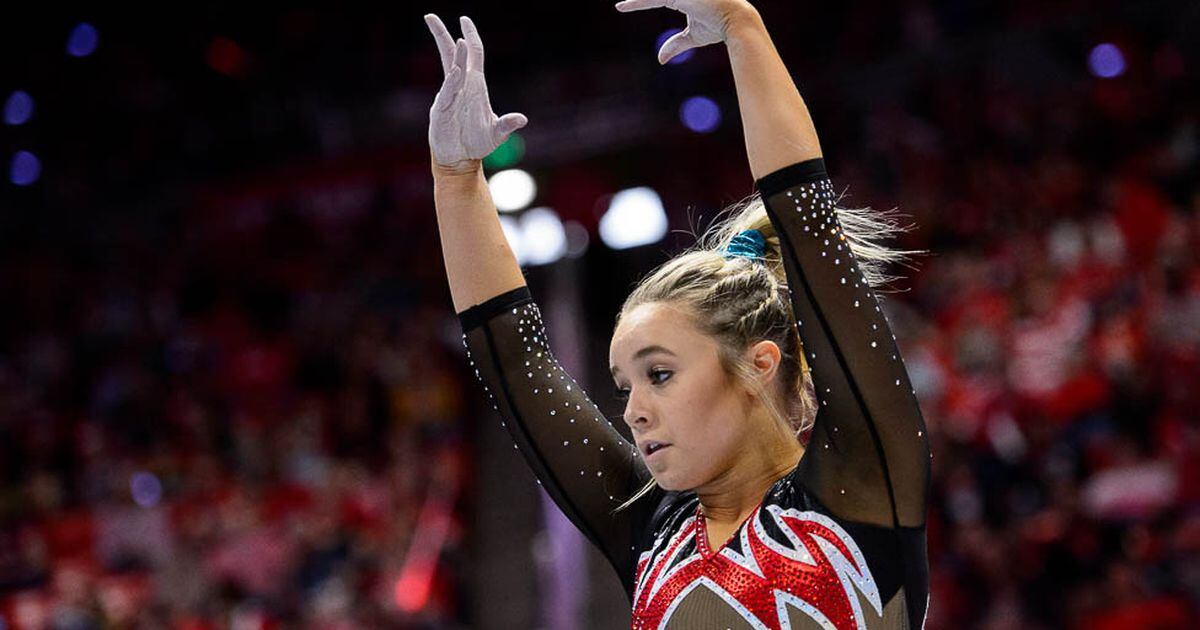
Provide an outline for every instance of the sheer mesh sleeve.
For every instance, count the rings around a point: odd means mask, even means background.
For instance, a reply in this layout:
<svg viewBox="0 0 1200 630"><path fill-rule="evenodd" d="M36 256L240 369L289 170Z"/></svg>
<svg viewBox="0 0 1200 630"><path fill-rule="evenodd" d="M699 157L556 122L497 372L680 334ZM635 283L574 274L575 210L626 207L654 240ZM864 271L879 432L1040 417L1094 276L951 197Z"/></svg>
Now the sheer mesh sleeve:
<svg viewBox="0 0 1200 630"><path fill-rule="evenodd" d="M887 526L918 526L924 524L930 471L930 451L924 421L888 322L849 245L834 207L833 190L820 157L780 169L755 182L780 239L793 309L818 400L816 423L805 455L795 474L832 512L844 519Z"/></svg>
<svg viewBox="0 0 1200 630"><path fill-rule="evenodd" d="M552 355L539 309L524 285L459 313L468 360L507 430L536 477L563 512L611 562L629 591L633 582L634 560L633 549L656 504L646 497L614 515L610 513L652 478L633 445L623 438Z"/></svg>

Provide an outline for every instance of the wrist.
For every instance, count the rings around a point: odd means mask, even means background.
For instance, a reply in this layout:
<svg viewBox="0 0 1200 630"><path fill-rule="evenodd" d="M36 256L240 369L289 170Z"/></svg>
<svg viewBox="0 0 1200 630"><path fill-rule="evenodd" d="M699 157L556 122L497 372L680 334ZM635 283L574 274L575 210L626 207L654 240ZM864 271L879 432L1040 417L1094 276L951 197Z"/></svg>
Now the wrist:
<svg viewBox="0 0 1200 630"><path fill-rule="evenodd" d="M739 7L731 12L727 19L725 31L726 44L736 46L744 40L761 34L765 29L765 25L760 14L755 7L747 3L741 3Z"/></svg>
<svg viewBox="0 0 1200 630"><path fill-rule="evenodd" d="M470 179L478 176L482 169L482 160L474 159L465 159L450 165L444 165L437 162L432 162L432 170L435 180L440 179L454 180L455 179Z"/></svg>

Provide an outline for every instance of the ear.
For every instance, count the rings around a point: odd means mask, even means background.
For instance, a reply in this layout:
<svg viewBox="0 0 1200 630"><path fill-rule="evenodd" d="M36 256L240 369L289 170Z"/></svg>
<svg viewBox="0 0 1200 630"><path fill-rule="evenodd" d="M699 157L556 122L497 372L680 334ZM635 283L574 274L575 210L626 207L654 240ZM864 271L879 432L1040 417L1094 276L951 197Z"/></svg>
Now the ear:
<svg viewBox="0 0 1200 630"><path fill-rule="evenodd" d="M774 378L782 360L782 352L775 342L767 340L762 340L747 349L746 358L750 360L764 387Z"/></svg>

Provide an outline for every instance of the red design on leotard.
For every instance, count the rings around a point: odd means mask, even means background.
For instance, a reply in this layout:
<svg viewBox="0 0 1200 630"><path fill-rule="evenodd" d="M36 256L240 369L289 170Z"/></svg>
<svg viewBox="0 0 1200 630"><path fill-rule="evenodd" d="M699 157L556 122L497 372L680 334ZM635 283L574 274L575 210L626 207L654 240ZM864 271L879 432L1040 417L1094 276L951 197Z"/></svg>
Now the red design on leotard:
<svg viewBox="0 0 1200 630"><path fill-rule="evenodd" d="M866 627L859 596L860 592L878 616L883 613L879 593L862 554L852 538L835 521L819 513L766 505L770 517L786 540L775 540L766 532L757 509L740 529L741 553L727 545L715 554L708 550L700 530L700 517L694 515L682 524L670 541L659 540L638 560L633 628L655 629L663 627L686 596L697 588L708 588L728 603L755 629L789 629L788 610L795 607L827 628L839 630Z"/></svg>

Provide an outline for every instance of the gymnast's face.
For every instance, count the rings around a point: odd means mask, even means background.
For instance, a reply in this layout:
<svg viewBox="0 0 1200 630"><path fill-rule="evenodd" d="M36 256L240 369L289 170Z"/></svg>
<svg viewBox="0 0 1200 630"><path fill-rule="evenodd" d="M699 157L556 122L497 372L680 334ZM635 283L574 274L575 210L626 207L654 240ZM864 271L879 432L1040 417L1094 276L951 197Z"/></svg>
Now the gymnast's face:
<svg viewBox="0 0 1200 630"><path fill-rule="evenodd" d="M748 452L757 441L751 434L756 429L748 419L752 398L720 367L717 342L697 329L683 311L663 302L639 305L622 317L614 333L610 349L610 364L617 389L627 398L623 418L631 430L640 454L659 486L667 490L690 490L704 485L731 469L738 459L753 456ZM651 451L654 441L668 446Z"/></svg>

